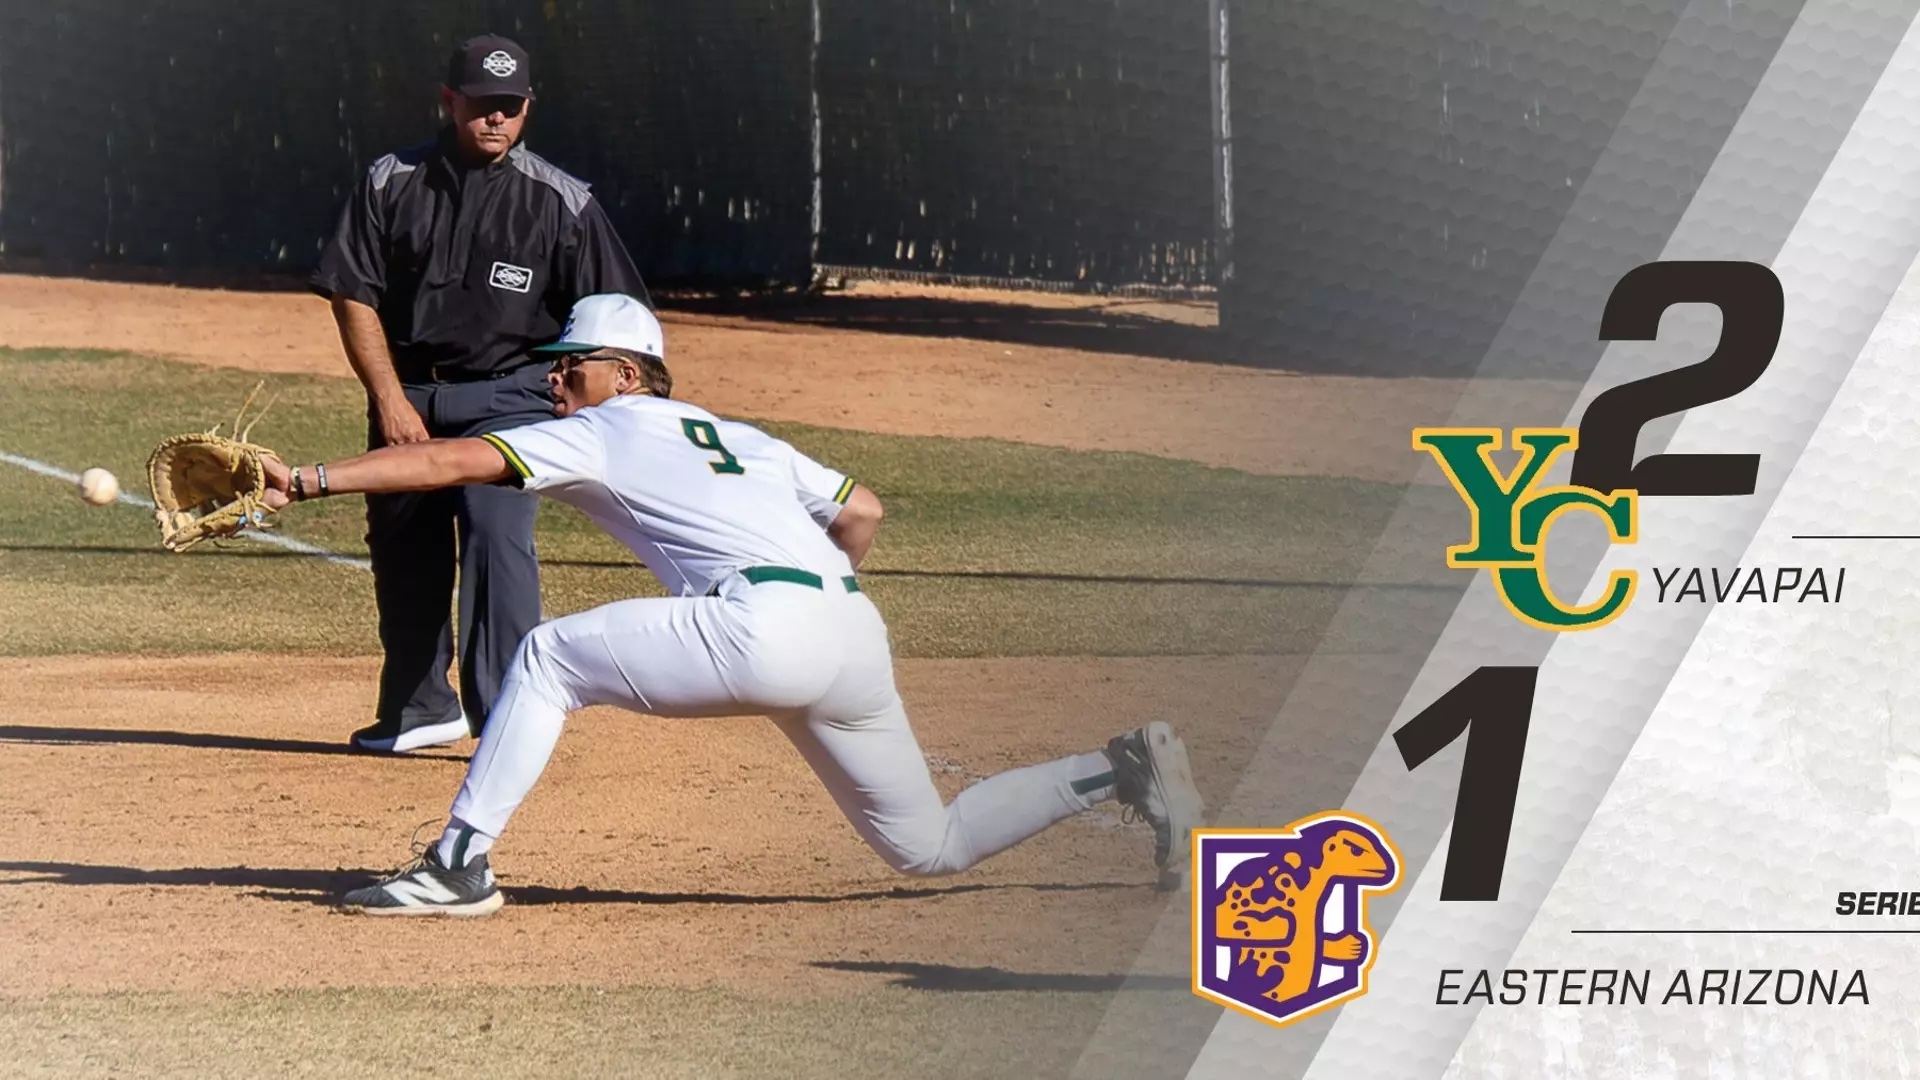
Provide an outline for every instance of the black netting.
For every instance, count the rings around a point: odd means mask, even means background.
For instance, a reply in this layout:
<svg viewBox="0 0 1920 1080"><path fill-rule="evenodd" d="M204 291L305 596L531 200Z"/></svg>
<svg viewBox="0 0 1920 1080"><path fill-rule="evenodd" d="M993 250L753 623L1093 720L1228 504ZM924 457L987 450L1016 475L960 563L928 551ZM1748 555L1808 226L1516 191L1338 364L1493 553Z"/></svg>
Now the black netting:
<svg viewBox="0 0 1920 1080"><path fill-rule="evenodd" d="M310 265L353 178L376 156L431 136L444 57L459 38L489 30L513 35L531 50L540 100L529 123L529 146L592 183L652 281L803 281L813 266L813 4L804 0L424 0L346 0L328 7L218 0L60 0L59 4L0 0L0 138L4 138L0 233L7 255L54 262L299 273ZM823 225L818 261L902 270L1108 283L1201 284L1209 281L1211 203L1203 5L1120 0L913 0L875 5L822 0Z"/></svg>
<svg viewBox="0 0 1920 1080"><path fill-rule="evenodd" d="M329 188L349 165L336 148L344 129L339 102L346 50L312 44L335 35L320 19L289 5L285 16L268 21L254 8L190 0L149 7L99 0L12 7L0 32L0 118L5 138L4 237L8 253L67 261L100 261L158 265L242 267L280 266L308 259L330 213Z"/></svg>
<svg viewBox="0 0 1920 1080"><path fill-rule="evenodd" d="M10 6L0 29L0 113L6 155L0 219L8 254L56 261L297 272L310 265L351 182L378 155L432 137L445 56L462 36L492 29L517 37L534 55L539 102L529 123L528 146L592 183L648 275L658 280L800 278L807 272L811 179L808 89L810 11L807 0L704 0L700 5L584 0L512 3L447 0L409 4L357 0L329 8L187 0L138 5L110 0L64 0L59 5Z"/></svg>
<svg viewBox="0 0 1920 1080"><path fill-rule="evenodd" d="M560 17L542 21L540 32L520 31L549 98L540 129L556 163L592 181L649 278L737 282L761 279L804 280L809 266L811 167L808 65L811 15L808 0L650 0L563 0Z"/></svg>
<svg viewBox="0 0 1920 1080"><path fill-rule="evenodd" d="M884 4L823 0L820 75L824 180L822 260L829 263L947 273L1114 283L1201 285L1211 280L1212 177L1205 3L1158 0L897 0Z"/></svg>

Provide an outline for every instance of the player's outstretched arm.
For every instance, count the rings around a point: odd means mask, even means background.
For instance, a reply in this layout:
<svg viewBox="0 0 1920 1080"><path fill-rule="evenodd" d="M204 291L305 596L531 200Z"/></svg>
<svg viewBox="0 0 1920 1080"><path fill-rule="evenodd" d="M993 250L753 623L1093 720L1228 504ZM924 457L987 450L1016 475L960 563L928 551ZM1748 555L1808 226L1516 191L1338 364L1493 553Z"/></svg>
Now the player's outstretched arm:
<svg viewBox="0 0 1920 1080"><path fill-rule="evenodd" d="M329 495L423 491L470 484L498 483L511 475L510 467L498 449L479 438L433 440L381 448L359 456L323 466L289 466L270 458L266 463L270 505L277 509L289 502ZM300 474L297 489L294 475L296 468Z"/></svg>
<svg viewBox="0 0 1920 1080"><path fill-rule="evenodd" d="M884 514L884 508L876 495L863 485L856 484L843 507L828 529L828 536L849 558L854 567L858 567L871 548Z"/></svg>

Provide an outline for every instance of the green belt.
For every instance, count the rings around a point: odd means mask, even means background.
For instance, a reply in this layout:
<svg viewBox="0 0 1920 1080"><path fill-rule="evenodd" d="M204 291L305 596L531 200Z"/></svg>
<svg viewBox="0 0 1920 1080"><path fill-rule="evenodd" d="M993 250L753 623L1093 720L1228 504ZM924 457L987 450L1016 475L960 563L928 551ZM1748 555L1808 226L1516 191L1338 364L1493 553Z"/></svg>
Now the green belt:
<svg viewBox="0 0 1920 1080"><path fill-rule="evenodd" d="M742 577L752 584L772 582L783 582L804 585L824 592L823 578L819 575L798 569L778 566L757 566L744 568L739 571ZM847 593L856 593L861 591L855 576L847 576L840 579ZM719 585L715 584L707 595L717 595Z"/></svg>

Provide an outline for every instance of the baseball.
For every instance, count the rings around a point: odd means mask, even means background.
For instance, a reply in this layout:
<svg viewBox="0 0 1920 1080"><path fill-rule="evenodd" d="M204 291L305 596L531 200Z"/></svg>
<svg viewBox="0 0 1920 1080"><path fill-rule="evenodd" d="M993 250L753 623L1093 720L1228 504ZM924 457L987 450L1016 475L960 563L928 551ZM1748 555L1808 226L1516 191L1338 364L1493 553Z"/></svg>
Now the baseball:
<svg viewBox="0 0 1920 1080"><path fill-rule="evenodd" d="M86 502L95 506L105 505L114 501L119 493L119 486L115 475L102 468L95 467L85 470L81 475L77 485L80 496Z"/></svg>

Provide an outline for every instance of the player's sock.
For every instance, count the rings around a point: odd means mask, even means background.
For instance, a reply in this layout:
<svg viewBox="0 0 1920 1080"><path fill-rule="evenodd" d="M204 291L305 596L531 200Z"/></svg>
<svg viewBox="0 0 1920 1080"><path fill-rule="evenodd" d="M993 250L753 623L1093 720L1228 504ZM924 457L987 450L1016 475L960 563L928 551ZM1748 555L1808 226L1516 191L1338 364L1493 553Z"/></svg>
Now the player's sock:
<svg viewBox="0 0 1920 1080"><path fill-rule="evenodd" d="M999 773L963 790L947 808L945 832L936 857L908 872L929 873L952 873L971 866L1115 795L1113 764L1104 752L1094 751Z"/></svg>
<svg viewBox="0 0 1920 1080"><path fill-rule="evenodd" d="M437 851L440 862L449 869L462 869L474 859L486 853L493 845L495 837L479 832L456 817L451 819L438 843Z"/></svg>
<svg viewBox="0 0 1920 1080"><path fill-rule="evenodd" d="M1099 803L1113 799L1116 795L1114 764L1104 751L1094 751L1066 759L1067 774L1072 778L1068 787L1083 809L1091 809Z"/></svg>

